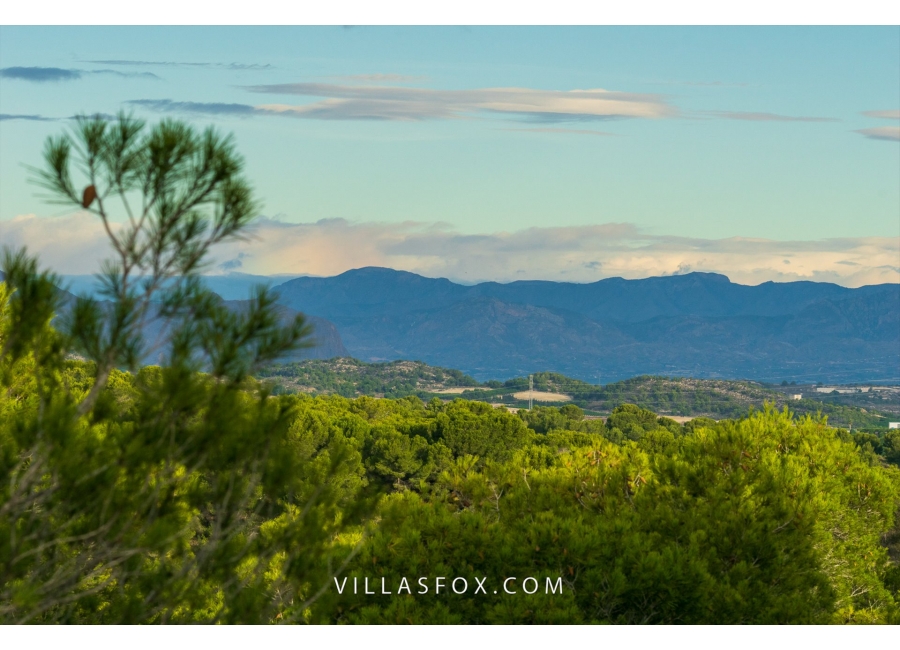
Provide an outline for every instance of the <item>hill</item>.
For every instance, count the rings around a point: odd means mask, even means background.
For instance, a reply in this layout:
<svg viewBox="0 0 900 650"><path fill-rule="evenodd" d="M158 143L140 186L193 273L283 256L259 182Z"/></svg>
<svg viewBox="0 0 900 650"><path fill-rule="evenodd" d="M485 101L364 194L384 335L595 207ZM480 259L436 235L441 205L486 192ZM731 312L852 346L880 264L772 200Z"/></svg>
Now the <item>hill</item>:
<svg viewBox="0 0 900 650"><path fill-rule="evenodd" d="M735 419L746 416L751 409L762 410L767 402L781 409L787 406L797 416L825 414L833 426L861 428L886 428L889 420L895 417L885 412L826 400L827 395L812 393L816 398L793 399L784 391L752 381L712 380L675 377L641 376L600 386L555 373L535 373L533 378L536 402L545 405L575 404L590 413L606 414L623 404L633 404L665 416ZM481 383L459 371L433 366L417 361L369 363L350 358L281 363L267 368L257 376L275 384L279 393L337 394L347 397L363 396L401 398L414 395L426 400L436 397L446 401L456 397L519 408L527 406L528 377L517 377L504 382L494 381Z"/></svg>
<svg viewBox="0 0 900 650"><path fill-rule="evenodd" d="M370 396L377 397L400 398L412 395L438 394L455 388L478 387L479 382L457 370L435 367L416 361L398 361L374 364L362 362L352 358L325 359L272 365L258 374L258 378L271 380L278 388L278 392L298 392L314 394L336 394L346 397Z"/></svg>

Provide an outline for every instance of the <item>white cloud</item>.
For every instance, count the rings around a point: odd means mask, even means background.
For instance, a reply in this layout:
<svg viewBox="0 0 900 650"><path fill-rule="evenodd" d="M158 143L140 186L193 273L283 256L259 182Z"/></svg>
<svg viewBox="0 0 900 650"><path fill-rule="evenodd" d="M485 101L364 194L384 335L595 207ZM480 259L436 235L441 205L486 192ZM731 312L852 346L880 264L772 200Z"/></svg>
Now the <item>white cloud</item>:
<svg viewBox="0 0 900 650"><path fill-rule="evenodd" d="M870 139L900 142L900 126L883 126L881 127L877 127L858 130L857 132Z"/></svg>
<svg viewBox="0 0 900 650"><path fill-rule="evenodd" d="M639 94L596 89L560 91L523 88L492 88L457 90L312 83L250 86L250 92L281 95L297 95L324 99L301 105L278 103L260 105L255 108L260 111L302 118L343 120L350 119L416 120L458 118L485 112L524 116L543 121L588 120L618 118L662 118L677 115L676 109L656 94Z"/></svg>
<svg viewBox="0 0 900 650"><path fill-rule="evenodd" d="M867 111L862 114L869 117L884 119L900 120L900 108L895 110L885 110Z"/></svg>
<svg viewBox="0 0 900 650"><path fill-rule="evenodd" d="M102 260L111 256L109 242L100 219L84 212L60 217L40 217L33 214L18 216L10 220L0 220L0 244L14 248L27 247L30 253L37 253L43 265L59 273L72 274L90 274L98 271Z"/></svg>
<svg viewBox="0 0 900 650"><path fill-rule="evenodd" d="M216 263L226 269L261 275L288 274L335 275L350 269L368 266L383 266L462 281L537 279L589 282L609 277L639 278L696 271L720 272L740 283L805 280L833 282L851 287L888 282L900 282L900 237L837 238L809 241L778 241L746 238L708 239L650 235L628 223L548 228L530 228L512 232L461 234L447 224L414 222L396 223L350 222L340 219L297 224L261 219L253 227L248 240L223 245L215 251ZM27 215L0 223L0 243L22 246L40 254L43 263L63 274L96 273L101 259L109 257L110 249L98 219L84 213L56 218Z"/></svg>

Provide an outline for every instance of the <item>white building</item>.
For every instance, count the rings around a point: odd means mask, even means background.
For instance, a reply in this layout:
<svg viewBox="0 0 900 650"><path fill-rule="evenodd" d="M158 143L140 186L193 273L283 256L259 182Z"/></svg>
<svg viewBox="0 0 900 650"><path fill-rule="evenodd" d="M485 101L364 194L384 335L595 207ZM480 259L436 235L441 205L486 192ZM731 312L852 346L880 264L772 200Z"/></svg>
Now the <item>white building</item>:
<svg viewBox="0 0 900 650"><path fill-rule="evenodd" d="M856 388L842 388L825 386L823 387L817 387L815 392L824 393L831 393L835 392L841 394L845 394L856 393L860 390Z"/></svg>
<svg viewBox="0 0 900 650"><path fill-rule="evenodd" d="M889 424L888 428L891 429L900 429L900 422L889 422Z"/></svg>

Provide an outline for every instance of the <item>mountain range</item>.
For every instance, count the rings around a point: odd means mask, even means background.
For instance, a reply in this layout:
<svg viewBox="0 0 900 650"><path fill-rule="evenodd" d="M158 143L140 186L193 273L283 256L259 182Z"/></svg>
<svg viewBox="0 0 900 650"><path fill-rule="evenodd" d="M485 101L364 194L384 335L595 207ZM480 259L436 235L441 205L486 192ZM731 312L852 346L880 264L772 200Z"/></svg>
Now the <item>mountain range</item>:
<svg viewBox="0 0 900 650"><path fill-rule="evenodd" d="M611 278L588 284L541 281L487 282L469 286L390 269L370 267L352 270L331 278L299 277L277 285L281 305L333 322L351 356L367 361L414 359L437 365L456 367L478 379L500 379L540 371L554 371L585 380L607 382L643 374L721 378L837 382L897 380L900 375L900 284L875 285L852 289L833 284L811 282L765 283L755 286L739 285L716 273L698 273L634 280Z"/></svg>

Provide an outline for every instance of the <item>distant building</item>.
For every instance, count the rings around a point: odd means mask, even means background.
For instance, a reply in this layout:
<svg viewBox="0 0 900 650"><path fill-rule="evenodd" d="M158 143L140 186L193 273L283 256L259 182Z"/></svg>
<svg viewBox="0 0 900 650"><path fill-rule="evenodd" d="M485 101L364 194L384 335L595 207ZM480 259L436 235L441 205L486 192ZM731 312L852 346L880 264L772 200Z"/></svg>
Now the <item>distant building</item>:
<svg viewBox="0 0 900 650"><path fill-rule="evenodd" d="M792 394L788 397L793 400L798 400L802 399L802 394Z"/></svg>
<svg viewBox="0 0 900 650"><path fill-rule="evenodd" d="M888 428L891 429L900 429L900 422L889 422L889 424Z"/></svg>

